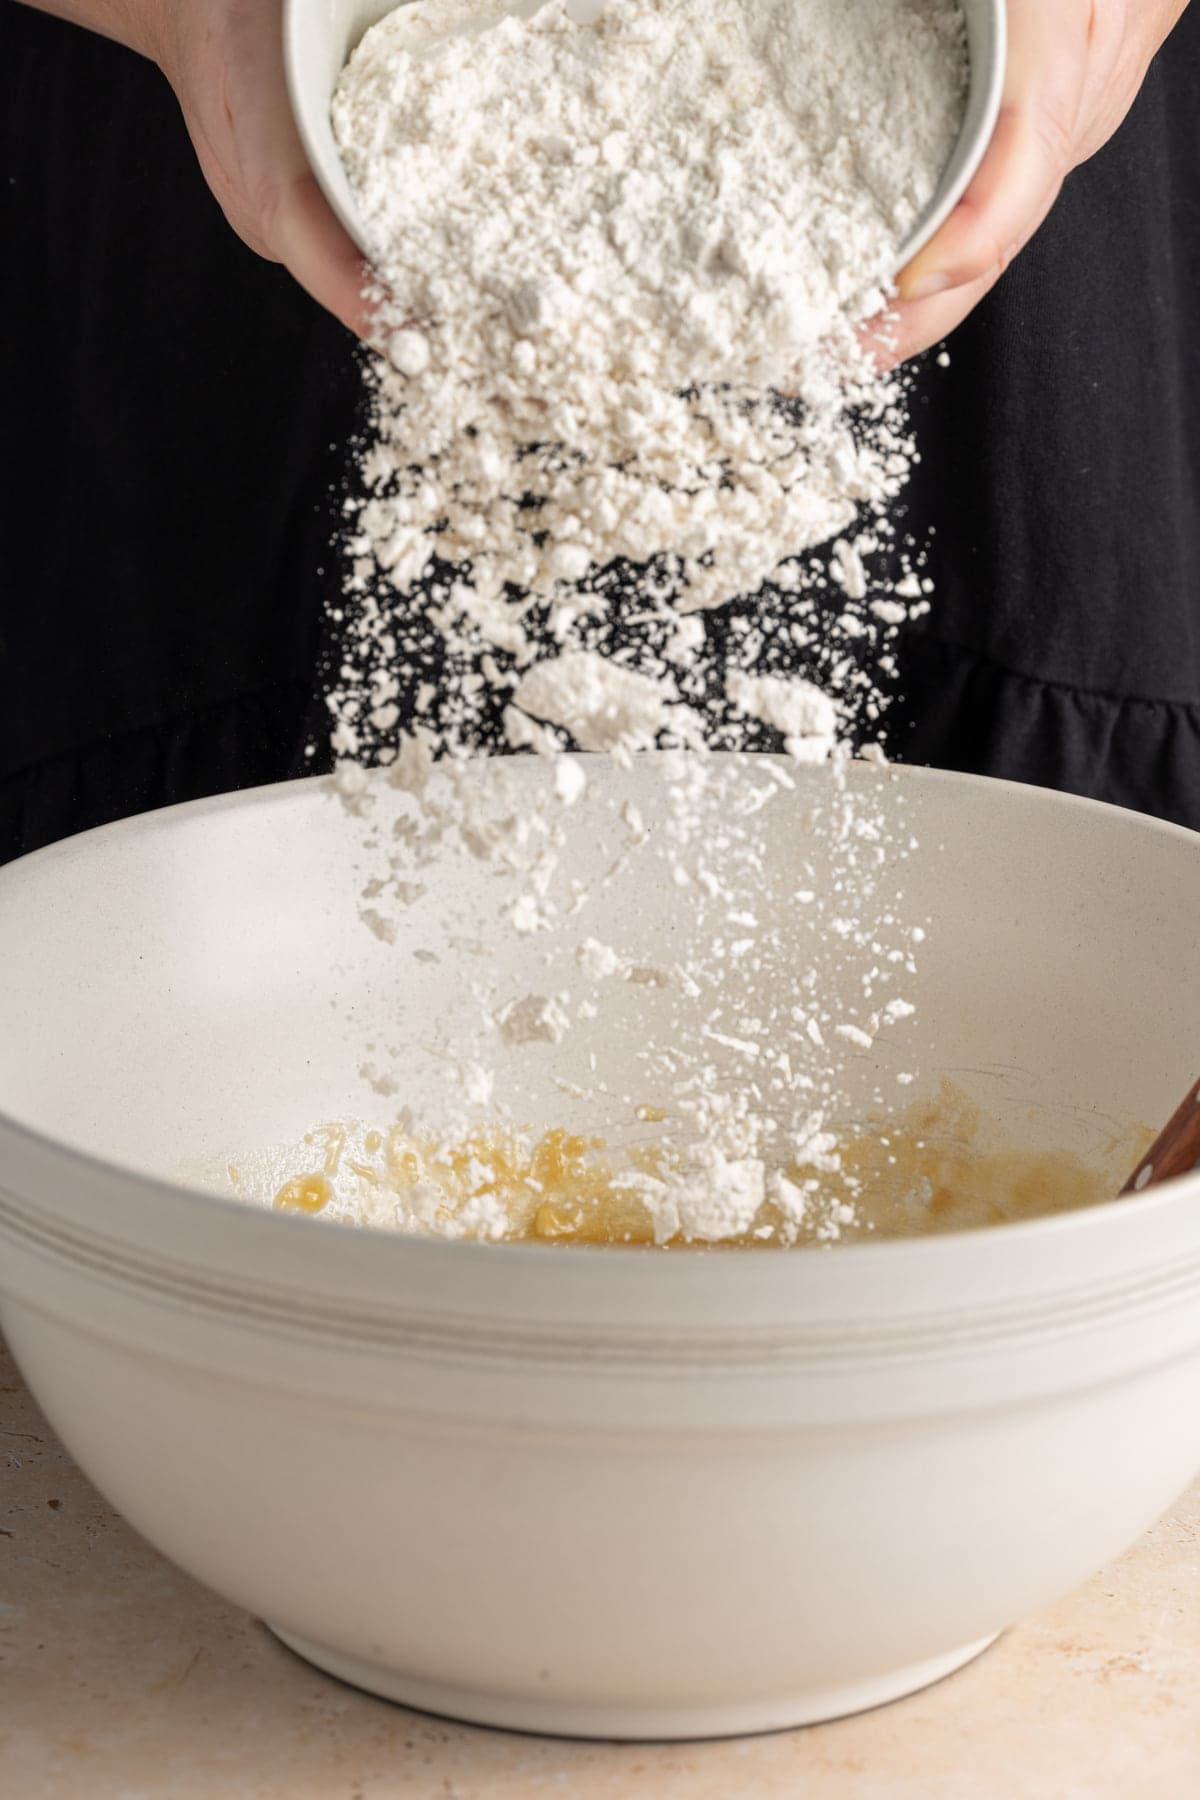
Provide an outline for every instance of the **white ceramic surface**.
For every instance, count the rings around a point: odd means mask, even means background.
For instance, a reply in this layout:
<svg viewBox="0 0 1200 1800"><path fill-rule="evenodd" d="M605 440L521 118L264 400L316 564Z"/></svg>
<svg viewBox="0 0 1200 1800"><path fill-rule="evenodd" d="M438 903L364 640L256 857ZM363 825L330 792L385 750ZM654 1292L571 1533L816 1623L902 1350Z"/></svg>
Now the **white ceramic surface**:
<svg viewBox="0 0 1200 1800"><path fill-rule="evenodd" d="M395 0L284 0L283 19L285 59L293 110L310 163L337 216L365 254L370 254L332 133L329 114L332 91L348 56L370 26L395 8ZM896 268L898 272L933 235L965 191L989 144L999 112L1007 52L1007 18L1005 0L961 0L967 25L971 67L971 86L962 131L935 198L897 251ZM600 11L599 0L571 0L572 16L586 18ZM535 11L535 0L513 0L512 10L520 14Z"/></svg>
<svg viewBox="0 0 1200 1800"><path fill-rule="evenodd" d="M794 1254L576 1252L411 1240L265 1213L161 1178L241 1145L288 1139L322 1118L369 1105L357 1067L367 1034L411 1044L414 1090L429 1077L431 1025L453 1015L470 958L432 964L409 955L420 934L456 914L491 917L495 876L450 858L397 945L382 944L357 919L357 829L319 784L303 783L131 820L0 870L0 1322L42 1407L86 1472L152 1542L324 1667L391 1696L481 1722L624 1738L710 1734L798 1724L892 1697L944 1673L1134 1541L1200 1466L1200 1176L1122 1204L981 1234ZM906 906L936 916L918 987L919 1019L862 1059L863 1089L904 1065L954 1076L1027 1136L1085 1149L1134 1121L1164 1117L1194 1071L1200 838L1129 814L1031 790L918 771L854 772L903 805L922 848L901 873ZM609 928L661 958L683 904L666 884L635 876L595 901ZM813 770L771 812L771 869L814 856L808 820L825 775ZM597 781L609 807L629 791L653 819L658 786L648 763ZM579 868L612 860L606 817L578 811ZM615 1027L596 1048L618 1080L630 1046ZM569 1040L538 1063L543 1087L571 1065ZM512 768L531 798L546 772L533 758Z"/></svg>

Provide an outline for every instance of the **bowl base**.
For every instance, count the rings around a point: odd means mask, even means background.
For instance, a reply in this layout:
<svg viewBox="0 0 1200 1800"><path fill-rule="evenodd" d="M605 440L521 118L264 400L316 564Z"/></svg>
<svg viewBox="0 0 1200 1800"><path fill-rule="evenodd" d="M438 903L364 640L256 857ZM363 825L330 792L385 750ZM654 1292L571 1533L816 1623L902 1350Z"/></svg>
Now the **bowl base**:
<svg viewBox="0 0 1200 1800"><path fill-rule="evenodd" d="M725 1706L677 1707L590 1705L556 1701L536 1696L516 1697L413 1679L383 1665L314 1644L268 1622L268 1628L287 1647L309 1663L351 1685L419 1711L475 1725L549 1736L632 1741L682 1740L737 1736L784 1730L825 1722L898 1700L955 1673L990 1647L999 1633L948 1653L858 1682Z"/></svg>

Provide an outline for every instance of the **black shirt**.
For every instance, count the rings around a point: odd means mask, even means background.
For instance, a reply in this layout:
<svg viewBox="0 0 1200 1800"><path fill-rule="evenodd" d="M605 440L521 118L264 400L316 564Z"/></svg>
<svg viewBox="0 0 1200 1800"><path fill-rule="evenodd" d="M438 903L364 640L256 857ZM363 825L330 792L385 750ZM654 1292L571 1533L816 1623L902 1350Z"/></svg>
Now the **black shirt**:
<svg viewBox="0 0 1200 1800"><path fill-rule="evenodd" d="M360 394L355 343L277 268L259 261L229 230L203 182L172 95L156 70L120 48L20 6L0 0L0 417L5 421L0 510L0 859L134 810L306 771L305 740L322 736L323 613L337 591L336 518ZM1072 177L1046 228L952 341L950 369L925 358L914 391L922 460L906 501L909 531L931 538L935 610L903 638L901 694L889 719L889 748L908 759L1058 786L1200 826L1200 233L1200 6L1193 6L1156 63L1132 114L1110 146Z"/></svg>

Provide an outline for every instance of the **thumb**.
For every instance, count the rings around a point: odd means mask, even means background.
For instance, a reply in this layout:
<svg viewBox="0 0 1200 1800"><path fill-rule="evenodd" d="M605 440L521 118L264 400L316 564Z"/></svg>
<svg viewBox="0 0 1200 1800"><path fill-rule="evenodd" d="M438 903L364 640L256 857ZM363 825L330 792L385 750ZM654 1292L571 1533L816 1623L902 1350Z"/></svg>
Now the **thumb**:
<svg viewBox="0 0 1200 1800"><path fill-rule="evenodd" d="M291 166L283 179L268 217L264 222L264 234L270 254L282 263L303 287L350 330L365 339L371 336L372 307L366 296L371 272L333 211L297 145L302 167Z"/></svg>
<svg viewBox="0 0 1200 1800"><path fill-rule="evenodd" d="M1087 0L1009 0L1010 52L1001 112L994 138L972 183L945 225L898 277L901 302L924 301L949 290L993 283L1043 223L1074 160L1074 143L1088 67L1091 7Z"/></svg>

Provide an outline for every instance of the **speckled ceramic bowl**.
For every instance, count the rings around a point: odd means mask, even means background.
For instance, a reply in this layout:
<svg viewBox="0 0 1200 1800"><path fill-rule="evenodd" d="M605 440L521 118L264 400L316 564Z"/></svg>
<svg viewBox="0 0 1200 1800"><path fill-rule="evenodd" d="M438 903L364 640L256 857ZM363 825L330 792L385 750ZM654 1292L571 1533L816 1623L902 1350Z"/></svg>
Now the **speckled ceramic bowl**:
<svg viewBox="0 0 1200 1800"><path fill-rule="evenodd" d="M409 1047L405 1081L418 1091L475 966L460 939L436 962L412 952L455 916L492 917L495 875L449 854L392 944L365 930L358 915L360 828L315 781L152 814L62 844L0 871L0 1322L41 1405L87 1473L150 1541L324 1668L384 1695L467 1719L537 1730L630 1737L726 1733L810 1722L895 1697L957 1667L1004 1628L1120 1553L1182 1490L1200 1462L1200 1175L1132 1200L979 1234L791 1253L589 1251L418 1240L279 1215L199 1190L200 1171L235 1147L293 1139L319 1119L379 1106L359 1074L365 1042ZM868 1086L910 1069L954 1077L1025 1139L1083 1150L1166 1114L1195 1073L1200 838L1134 815L1033 790L923 772L856 772L921 844L902 870L903 905L933 921L913 994L920 1011L856 1064ZM662 962L682 928L679 897L646 860L604 889L618 802L633 797L654 827L665 803L650 763L623 774L598 767L595 794L572 812L574 866L595 888L587 923ZM617 1091L658 1000L648 987L596 1035L535 1048L534 1075L555 1107L590 1054ZM773 871L821 863L811 821L828 773L814 770L770 805L762 907L776 906ZM819 951L807 909L779 910L797 960ZM548 775L532 758L513 768L530 804Z"/></svg>
<svg viewBox="0 0 1200 1800"><path fill-rule="evenodd" d="M395 0L284 0L284 42L289 86L295 118L312 167L337 216L366 255L368 248L330 126L330 100L342 67L366 30L395 7ZM962 130L935 197L897 252L896 267L898 271L927 243L964 193L989 144L999 112L1007 51L1007 18L1004 0L962 0L968 31L972 83ZM572 15L593 18L600 9L599 0L573 0ZM533 12L535 0L514 0L513 12Z"/></svg>

